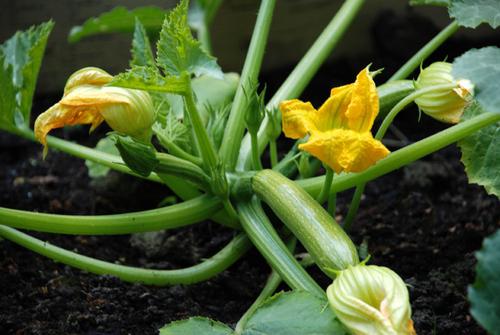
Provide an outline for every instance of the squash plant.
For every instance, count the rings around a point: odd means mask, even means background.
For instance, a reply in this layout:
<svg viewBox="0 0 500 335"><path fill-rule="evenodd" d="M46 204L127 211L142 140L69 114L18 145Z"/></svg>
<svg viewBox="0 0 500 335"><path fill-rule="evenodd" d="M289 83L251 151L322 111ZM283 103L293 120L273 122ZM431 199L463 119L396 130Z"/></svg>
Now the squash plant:
<svg viewBox="0 0 500 335"><path fill-rule="evenodd" d="M438 5L447 7L453 21L401 67L386 83L375 84L378 71L367 66L355 73L351 84L333 88L320 107L297 99L360 11L366 0L346 0L328 25L270 100L257 83L276 0L262 0L241 76L223 72L212 55L209 27L222 0L198 0L191 4L183 0L172 11L148 6L129 11L119 7L72 29L69 39L74 42L89 35L121 31L133 31L132 56L128 70L115 76L93 66L82 69L69 76L61 100L38 117L30 129L31 105L38 73L53 21L19 32L0 46L0 129L43 144L44 156L53 148L86 160L92 174L98 175L112 169L163 184L184 200L180 203L147 211L113 215L87 216L58 215L0 208L0 236L49 258L97 274L113 275L125 281L154 285L189 284L205 280L225 270L254 246L274 269L260 295L234 328L202 317L173 322L160 329L160 334L415 334L407 288L401 278L388 268L368 264L369 257L361 255L349 235L366 183L457 141L470 182L483 185L488 193L500 196L499 155L500 128L500 49L494 46L471 50L451 62L437 62L422 69L414 81L406 78L461 27L475 28L483 22L495 29L500 23L500 2L493 0L411 0L412 5ZM234 239L215 255L192 267L173 270L145 269L105 262L54 246L21 231L37 231L59 234L111 235L163 230L193 224L208 219L235 229ZM496 334L500 320L497 255L500 242L498 233L485 241L484 250L478 254L477 280L469 291L473 316L489 331ZM381 141L396 115L415 102L424 114L451 125L446 129L391 153ZM79 124L91 124L91 131L105 121L113 130L94 149L47 135L52 129ZM343 223L334 220L336 193L355 187L351 205ZM326 291L309 276L305 266L315 264L333 281ZM297 143L280 161L276 143L282 132ZM293 257L297 242L309 253L309 265ZM264 202L281 221L272 224L263 208ZM269 150L270 168L264 169L261 159L265 150ZM282 280L292 291L273 295ZM372 128L377 117L383 122L373 136ZM154 53L150 36L158 36ZM316 175L323 163L324 175Z"/></svg>

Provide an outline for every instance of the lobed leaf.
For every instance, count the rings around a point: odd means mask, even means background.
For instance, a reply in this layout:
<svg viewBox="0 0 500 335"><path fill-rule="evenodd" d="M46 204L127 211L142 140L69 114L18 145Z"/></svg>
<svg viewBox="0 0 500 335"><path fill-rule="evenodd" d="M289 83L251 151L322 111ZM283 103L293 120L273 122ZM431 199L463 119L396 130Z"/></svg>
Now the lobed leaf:
<svg viewBox="0 0 500 335"><path fill-rule="evenodd" d="M160 335L229 335L233 334L233 330L227 326L221 323L207 318L199 317L194 317L186 320L175 321L165 326L160 329Z"/></svg>
<svg viewBox="0 0 500 335"><path fill-rule="evenodd" d="M476 273L476 278L474 284L468 288L468 295L471 305L471 315L491 334L499 334L500 326L500 295L498 294L500 291L500 229L496 233L484 240L482 249L476 253L477 262Z"/></svg>
<svg viewBox="0 0 500 335"><path fill-rule="evenodd" d="M455 18L460 25L466 27L475 28L482 23L487 23L493 28L500 26L500 1L496 0L450 0L449 9L450 17Z"/></svg>
<svg viewBox="0 0 500 335"><path fill-rule="evenodd" d="M479 49L472 49L454 60L452 73L453 77L459 79L469 79L474 85L474 94L475 98L484 109L486 111L491 112L500 113L500 87L499 83L500 73L500 48L494 47L487 47Z"/></svg>
<svg viewBox="0 0 500 335"><path fill-rule="evenodd" d="M184 72L199 76L205 74L213 77L223 79L223 74L214 57L210 56L206 51L202 49L201 44L193 38L189 27L187 18L188 10L188 0L182 0L179 5L168 14L164 21L159 40L157 44L157 63L167 74L179 76Z"/></svg>
<svg viewBox="0 0 500 335"><path fill-rule="evenodd" d="M83 23L83 25L73 27L70 32L68 38L69 42L73 43L79 41L83 38L99 34L119 32L130 32L134 31L136 17L138 18L144 26L146 31L150 32L158 32L161 28L165 15L167 11L159 7L151 6L139 7L130 11L126 7L119 6L108 12L103 13L97 17L90 18Z"/></svg>
<svg viewBox="0 0 500 335"><path fill-rule="evenodd" d="M112 81L108 84L111 86L115 86L127 88L158 92L178 94L184 94L186 90L187 81L183 78L175 76L170 76L164 77L158 72L156 68L143 66L136 66L131 69L114 77Z"/></svg>
<svg viewBox="0 0 500 335"><path fill-rule="evenodd" d="M157 137L161 145L168 150L169 148L169 144L172 143L178 146L187 152L191 153L192 149L192 141L191 141L189 129L177 118L173 112L170 112L166 114L162 123L156 122L153 126L153 131Z"/></svg>
<svg viewBox="0 0 500 335"><path fill-rule="evenodd" d="M37 26L33 26L25 31L19 31L12 37L0 46L0 56L2 69L0 73L2 77L1 81L3 90L1 99L3 108L1 117L2 121L12 126L25 127L29 126L32 102L33 98L39 71L49 35L54 25L53 21L48 21ZM12 102L13 90L16 101Z"/></svg>
<svg viewBox="0 0 500 335"><path fill-rule="evenodd" d="M145 29L139 18L135 17L135 25L132 44L132 59L130 63L130 67L139 66L147 66L156 67L155 61L150 42L149 38Z"/></svg>
<svg viewBox="0 0 500 335"><path fill-rule="evenodd" d="M458 144L462 152L462 160L470 183L475 183L483 186L489 194L493 194L500 198L500 122L483 128L458 142ZM467 120L485 112L476 102L465 110L462 121Z"/></svg>
<svg viewBox="0 0 500 335"><path fill-rule="evenodd" d="M294 291L290 292L278 294L267 300L250 318L244 329L242 335L302 335L306 334L315 335L340 335L347 334L347 332L330 309L327 300L319 298L307 292Z"/></svg>

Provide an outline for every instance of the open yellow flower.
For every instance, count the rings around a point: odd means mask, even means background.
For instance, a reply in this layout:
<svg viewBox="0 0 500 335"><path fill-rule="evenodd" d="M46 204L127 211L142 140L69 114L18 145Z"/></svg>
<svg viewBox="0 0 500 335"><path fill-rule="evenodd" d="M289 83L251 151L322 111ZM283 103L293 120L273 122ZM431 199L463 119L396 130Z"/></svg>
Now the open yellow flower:
<svg viewBox="0 0 500 335"><path fill-rule="evenodd" d="M332 89L330 96L317 111L311 104L296 99L284 101L279 105L282 113L282 123L285 136L295 139L302 138L309 134L308 142L298 145L300 149L308 152L332 168L336 173L345 172L360 172L372 165L389 154L389 150L379 141L374 139L371 133L371 128L379 110L379 101L375 84L367 67L358 74L354 83Z"/></svg>
<svg viewBox="0 0 500 335"><path fill-rule="evenodd" d="M145 91L115 87L103 86L112 81L113 77L105 71L98 68L87 67L75 72L68 80L65 86L64 94L61 100L36 118L34 129L35 136L44 146L44 156L47 151L47 143L46 136L52 129L81 124L91 124L91 132L105 120L113 130L143 140L147 140L151 133L151 127L155 119L155 110L150 95Z"/></svg>

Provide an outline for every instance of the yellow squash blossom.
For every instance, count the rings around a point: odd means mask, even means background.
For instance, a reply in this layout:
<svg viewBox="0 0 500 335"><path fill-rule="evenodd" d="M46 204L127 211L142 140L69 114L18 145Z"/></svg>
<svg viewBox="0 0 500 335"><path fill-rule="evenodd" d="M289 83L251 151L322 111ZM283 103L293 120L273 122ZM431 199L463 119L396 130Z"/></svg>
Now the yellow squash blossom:
<svg viewBox="0 0 500 335"><path fill-rule="evenodd" d="M340 271L333 283L327 288L327 295L330 306L338 318L350 331L354 335L415 335L411 313L408 290L402 279L393 271L388 268L380 266L359 264Z"/></svg>
<svg viewBox="0 0 500 335"><path fill-rule="evenodd" d="M155 119L155 111L151 97L146 91L104 86L110 82L113 78L110 74L98 68L87 67L75 72L68 80L65 86L64 94L61 100L36 118L34 130L35 136L44 146L44 156L47 151L47 143L46 136L53 129L70 125L85 124L91 124L91 132L105 120L113 130L123 133L142 140L147 140L151 133L151 127Z"/></svg>
<svg viewBox="0 0 500 335"><path fill-rule="evenodd" d="M375 84L367 67L358 74L354 83L332 89L330 96L318 111L308 102L303 102L296 99L284 101L279 105L282 113L282 125L285 136L295 139L302 138L309 134L308 142L298 145L300 149L308 152L332 168L336 173L345 172L360 172L372 165L389 154L389 150L379 141L374 139L371 133L373 123L379 111L379 101Z"/></svg>

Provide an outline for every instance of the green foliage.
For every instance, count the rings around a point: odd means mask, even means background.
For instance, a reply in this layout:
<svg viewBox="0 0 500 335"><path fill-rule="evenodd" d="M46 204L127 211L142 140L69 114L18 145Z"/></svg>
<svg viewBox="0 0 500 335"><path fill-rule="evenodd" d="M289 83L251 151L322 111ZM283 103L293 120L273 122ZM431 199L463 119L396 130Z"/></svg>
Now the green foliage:
<svg viewBox="0 0 500 335"><path fill-rule="evenodd" d="M178 94L184 94L187 83L185 77L169 76L166 77L162 75L153 67L140 66L136 66L131 69L114 77L109 85L115 86L149 91Z"/></svg>
<svg viewBox="0 0 500 335"><path fill-rule="evenodd" d="M462 161L465 166L465 169L468 176L469 182L478 184L483 186L489 194L494 194L500 198L500 122L483 128L465 138L458 143L462 153ZM467 120L484 112L480 106L475 103L465 110L462 121Z"/></svg>
<svg viewBox="0 0 500 335"><path fill-rule="evenodd" d="M121 32L132 32L134 29L136 17L140 20L144 26L146 31L150 32L150 33L159 31L165 16L166 12L165 10L155 6L139 7L132 10L120 6L115 8L108 12L103 13L97 17L87 19L82 26L76 26L72 28L67 39L72 43L77 42L83 38L99 34Z"/></svg>
<svg viewBox="0 0 500 335"><path fill-rule="evenodd" d="M500 113L500 87L499 83L500 73L500 48L494 47L487 47L479 49L472 49L454 60L452 73L453 77L459 79L469 79L474 85L474 94L475 98L487 112L491 112Z"/></svg>
<svg viewBox="0 0 500 335"><path fill-rule="evenodd" d="M477 259L476 278L474 284L468 288L468 295L471 305L471 315L491 334L500 334L500 295L498 294L500 291L500 230L483 241L483 249L475 254Z"/></svg>
<svg viewBox="0 0 500 335"><path fill-rule="evenodd" d="M220 147L222 141L226 126L228 118L231 108L231 102L226 105L218 108L215 108L210 105L205 105L208 115L208 122L206 126L207 130L216 149Z"/></svg>
<svg viewBox="0 0 500 335"><path fill-rule="evenodd" d="M450 2L450 0L410 0L410 5L425 5L444 6L448 6Z"/></svg>
<svg viewBox="0 0 500 335"><path fill-rule="evenodd" d="M0 96L0 106L2 109L0 119L2 123L8 126L28 127L30 119L31 109L33 96L40 67L49 35L54 25L52 21L36 25L23 32L19 31L12 37L0 46L0 65L2 68L0 72L1 77L0 82L2 89Z"/></svg>
<svg viewBox="0 0 500 335"><path fill-rule="evenodd" d="M157 44L157 63L167 74L178 76L185 72L199 76L204 74L212 76L216 78L222 78L222 73L220 67L216 64L216 59L203 50L200 43L194 39L189 28L187 19L188 7L188 1L182 0L180 4L167 15L160 33L160 38Z"/></svg>
<svg viewBox="0 0 500 335"><path fill-rule="evenodd" d="M146 177L150 174L159 163L154 148L150 145L139 142L127 136L122 136L114 133L111 137L115 144L121 156L125 163L131 170L140 175Z"/></svg>
<svg viewBox="0 0 500 335"><path fill-rule="evenodd" d="M459 24L464 27L475 28L482 23L488 23L491 27L496 28L500 25L500 1L496 0L450 0L449 9L449 13L451 17L456 19Z"/></svg>
<svg viewBox="0 0 500 335"><path fill-rule="evenodd" d="M348 334L329 307L326 299L319 298L307 292L294 291L285 293L279 293L265 301L250 317L244 326L241 335L343 335ZM197 317L185 320L173 322L160 329L160 335L225 335L233 334L233 330L224 324L205 318Z"/></svg>
<svg viewBox="0 0 500 335"><path fill-rule="evenodd" d="M162 122L156 122L153 127L153 131L157 137L161 145L165 148L170 151L171 145L172 143L178 146L182 149L189 153L192 152L192 144L190 136L189 130L172 112L168 112L163 118Z"/></svg>
<svg viewBox="0 0 500 335"><path fill-rule="evenodd" d="M133 37L131 55L132 53L132 59L130 63L130 67L139 66L148 66L155 67L155 61L149 38L145 29L140 20L136 17L135 21L135 25Z"/></svg>
<svg viewBox="0 0 500 335"><path fill-rule="evenodd" d="M91 178L95 178L102 177L106 176L110 169L110 168L89 160L86 160L85 163L88 169L88 173ZM113 140L109 137L105 137L100 139L97 144L95 148L96 150L107 153L119 156L119 152L117 149Z"/></svg>
<svg viewBox="0 0 500 335"><path fill-rule="evenodd" d="M335 316L328 306L327 300L319 298L309 293L305 292L295 291L291 292L278 294L267 300L251 317L246 324L242 335L302 335L306 334L323 335L336 335L347 334L344 328Z"/></svg>
<svg viewBox="0 0 500 335"><path fill-rule="evenodd" d="M160 329L160 335L230 335L233 333L232 329L225 325L221 323L207 318L199 317L196 317L185 320L175 321L165 326Z"/></svg>

